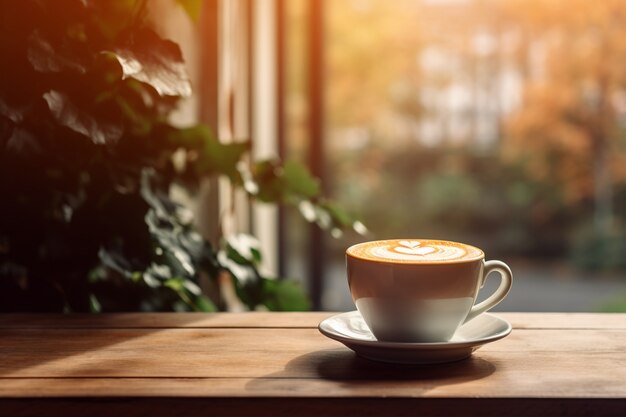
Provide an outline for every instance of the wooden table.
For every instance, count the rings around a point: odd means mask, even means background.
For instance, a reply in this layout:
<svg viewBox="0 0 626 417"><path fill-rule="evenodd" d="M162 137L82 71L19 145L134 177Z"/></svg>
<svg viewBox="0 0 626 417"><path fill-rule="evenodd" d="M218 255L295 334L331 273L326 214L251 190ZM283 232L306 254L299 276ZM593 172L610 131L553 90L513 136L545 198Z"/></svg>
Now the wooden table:
<svg viewBox="0 0 626 417"><path fill-rule="evenodd" d="M0 416L129 416L213 416L268 415L314 416L331 415L354 416L395 415L487 416L522 415L603 415L626 416L626 314L499 314L513 324L515 330L505 339L482 347L468 360L445 365L414 367L385 365L358 358L344 346L319 334L315 326L330 313L246 313L238 314L126 314L90 316L0 315Z"/></svg>

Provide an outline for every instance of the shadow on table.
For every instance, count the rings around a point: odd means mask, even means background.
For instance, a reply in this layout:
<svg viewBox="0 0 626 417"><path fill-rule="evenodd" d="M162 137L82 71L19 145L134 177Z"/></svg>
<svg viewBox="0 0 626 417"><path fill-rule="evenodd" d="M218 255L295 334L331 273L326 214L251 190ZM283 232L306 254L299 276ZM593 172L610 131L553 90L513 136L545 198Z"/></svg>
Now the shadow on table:
<svg viewBox="0 0 626 417"><path fill-rule="evenodd" d="M255 379L249 382L246 387L250 391L259 392L269 389L283 388L293 391L298 389L297 385L293 384L292 379L311 379L309 386L330 381L342 382L341 387L357 388L370 386L375 387L394 386L403 385L414 390L427 391L435 387L458 384L484 378L494 373L497 368L493 363L475 356L456 362L434 365L400 365L377 362L361 358L347 349L338 348L318 351L299 356L288 362L283 371L270 374ZM421 382L417 386L414 382Z"/></svg>
<svg viewBox="0 0 626 417"><path fill-rule="evenodd" d="M351 352L341 351L320 355L317 359L316 365L320 377L325 379L338 380L346 379L381 380L436 380L445 379L453 383L465 382L486 377L495 371L495 365L483 359L473 357L455 362L433 365L412 365L383 363L362 358Z"/></svg>

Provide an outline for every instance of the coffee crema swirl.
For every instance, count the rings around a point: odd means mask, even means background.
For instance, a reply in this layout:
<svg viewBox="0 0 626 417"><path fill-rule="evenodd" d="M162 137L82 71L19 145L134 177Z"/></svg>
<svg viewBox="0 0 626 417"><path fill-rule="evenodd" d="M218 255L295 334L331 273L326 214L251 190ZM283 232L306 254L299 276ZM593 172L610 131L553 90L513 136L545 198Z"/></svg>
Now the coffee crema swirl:
<svg viewBox="0 0 626 417"><path fill-rule="evenodd" d="M420 239L396 239L361 243L350 247L347 251L348 255L360 258L377 261L419 263L446 262L457 262L475 260L484 257L483 252L479 249L470 245L448 241Z"/></svg>

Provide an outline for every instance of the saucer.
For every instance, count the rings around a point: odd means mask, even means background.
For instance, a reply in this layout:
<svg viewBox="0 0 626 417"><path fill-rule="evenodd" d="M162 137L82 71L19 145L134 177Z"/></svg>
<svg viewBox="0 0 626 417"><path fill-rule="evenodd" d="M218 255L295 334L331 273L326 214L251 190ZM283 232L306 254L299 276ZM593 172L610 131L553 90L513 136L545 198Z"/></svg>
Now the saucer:
<svg viewBox="0 0 626 417"><path fill-rule="evenodd" d="M446 342L424 343L403 343L378 341L371 332L358 311L353 311L335 315L324 320L318 326L319 331L326 336L342 343L362 357L377 361L404 364L436 364L461 360L468 357L482 345L504 338L511 332L512 326L506 321L496 316L485 313L478 316L460 327L450 341Z"/></svg>

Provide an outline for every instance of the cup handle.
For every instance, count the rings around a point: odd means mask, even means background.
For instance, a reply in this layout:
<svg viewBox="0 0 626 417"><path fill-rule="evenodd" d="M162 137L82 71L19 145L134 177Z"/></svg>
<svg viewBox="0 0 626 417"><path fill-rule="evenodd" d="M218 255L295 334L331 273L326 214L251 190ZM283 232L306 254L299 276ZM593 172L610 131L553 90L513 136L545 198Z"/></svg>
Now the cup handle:
<svg viewBox="0 0 626 417"><path fill-rule="evenodd" d="M497 260L485 261L480 287L482 288L488 276L492 272L498 272L501 277L500 285L494 293L485 300L480 303L473 306L465 319L464 323L471 320L480 314L490 309L502 301L506 296L510 290L512 283L512 273L510 268L503 262Z"/></svg>

